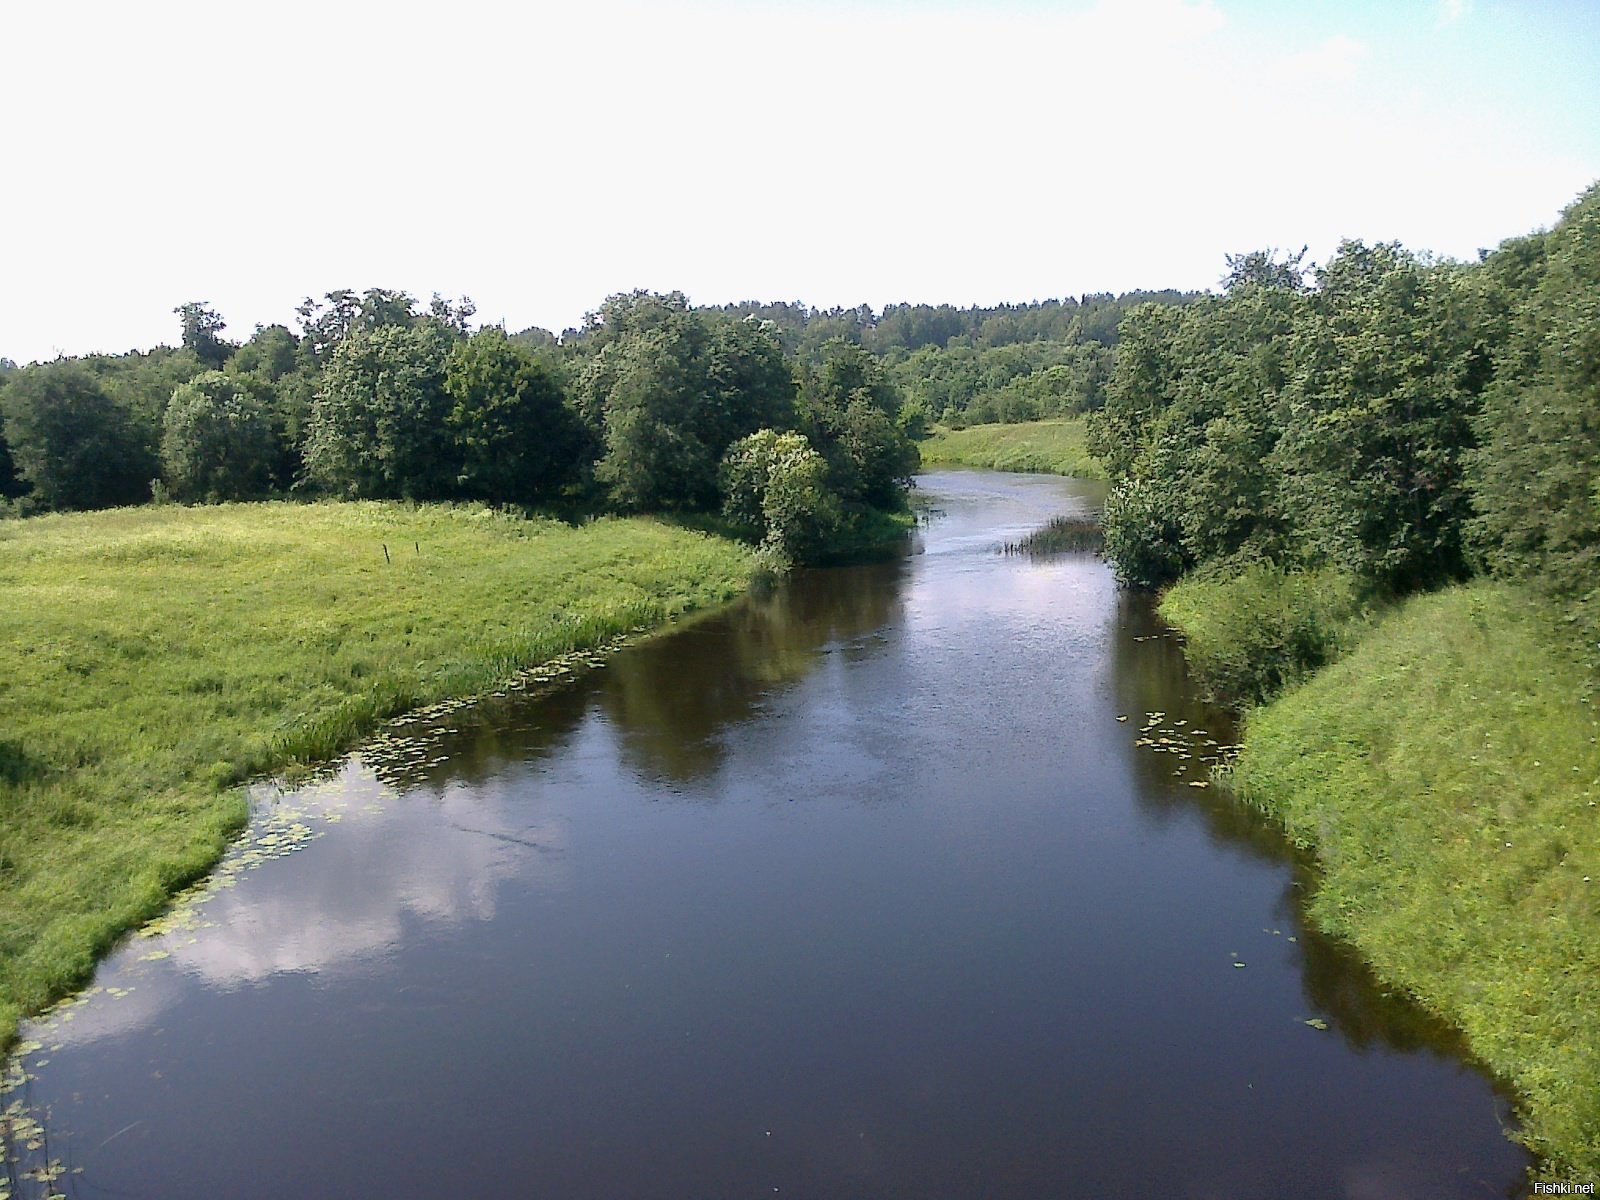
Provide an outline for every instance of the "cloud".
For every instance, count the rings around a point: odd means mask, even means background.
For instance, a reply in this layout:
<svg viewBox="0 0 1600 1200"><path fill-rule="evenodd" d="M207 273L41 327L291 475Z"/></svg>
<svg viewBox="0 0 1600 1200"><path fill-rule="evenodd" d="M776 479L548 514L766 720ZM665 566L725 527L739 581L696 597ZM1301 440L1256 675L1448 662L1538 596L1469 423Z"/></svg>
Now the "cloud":
<svg viewBox="0 0 1600 1200"><path fill-rule="evenodd" d="M1471 12L1471 0L1439 0L1436 24L1441 29L1450 27L1460 22Z"/></svg>
<svg viewBox="0 0 1600 1200"><path fill-rule="evenodd" d="M1353 79L1369 52L1367 44L1342 33L1327 39L1316 49L1288 56L1280 60L1275 73L1282 78L1295 82L1341 83Z"/></svg>

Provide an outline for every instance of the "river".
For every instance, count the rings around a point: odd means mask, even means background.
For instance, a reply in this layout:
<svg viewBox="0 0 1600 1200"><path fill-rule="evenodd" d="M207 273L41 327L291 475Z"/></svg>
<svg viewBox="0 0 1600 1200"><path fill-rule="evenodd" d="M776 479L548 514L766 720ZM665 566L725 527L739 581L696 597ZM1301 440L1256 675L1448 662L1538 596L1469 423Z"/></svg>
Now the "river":
<svg viewBox="0 0 1600 1200"><path fill-rule="evenodd" d="M1098 498L1092 483L944 470L920 478L927 516L906 556L874 566L819 571L618 654L570 686L535 698L515 693L392 728L323 779L284 795L263 789L254 828L210 890L106 960L84 1001L24 1030L31 1083L21 1092L64 1170L56 1188L73 1197L530 1196L559 1198L840 1197L1492 1197L1518 1194L1528 1159L1504 1134L1509 1104L1438 1024L1378 987L1353 956L1303 927L1300 900L1313 878L1276 834L1207 782L1233 727L1191 694L1177 643L1094 557L1002 555L1000 545Z"/></svg>

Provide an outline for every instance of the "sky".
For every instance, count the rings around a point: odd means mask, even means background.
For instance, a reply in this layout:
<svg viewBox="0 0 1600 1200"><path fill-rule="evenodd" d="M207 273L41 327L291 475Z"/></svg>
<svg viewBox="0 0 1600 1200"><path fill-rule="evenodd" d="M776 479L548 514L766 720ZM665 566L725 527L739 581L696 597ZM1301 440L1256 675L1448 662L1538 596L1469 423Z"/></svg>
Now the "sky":
<svg viewBox="0 0 1600 1200"><path fill-rule="evenodd" d="M1323 263L1343 238L1392 241L1454 259L1547 225L1600 175L1600 5L1590 0L989 0L685 0L428 4L285 0L271 5L154 1L0 3L0 355L21 362L176 342L178 304L209 301L240 340L259 323L290 323L303 297L376 286L473 298L481 322L564 330L617 291L682 289L694 303L784 299L823 307L906 302L985 304L1147 288L1216 286L1229 253L1304 246Z"/></svg>

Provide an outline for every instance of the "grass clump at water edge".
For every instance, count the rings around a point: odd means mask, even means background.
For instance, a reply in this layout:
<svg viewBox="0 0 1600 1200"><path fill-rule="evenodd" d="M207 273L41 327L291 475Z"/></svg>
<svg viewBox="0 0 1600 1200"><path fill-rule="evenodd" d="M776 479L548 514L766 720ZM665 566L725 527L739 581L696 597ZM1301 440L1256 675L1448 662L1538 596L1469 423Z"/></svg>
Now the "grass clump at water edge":
<svg viewBox="0 0 1600 1200"><path fill-rule="evenodd" d="M1171 587L1161 599L1160 616L1183 632L1187 663L1197 682L1213 701L1236 706L1262 703L1294 685L1353 646L1370 623L1372 606L1352 576L1330 568L1295 572L1267 564L1250 564L1233 571L1220 567L1193 572Z"/></svg>
<svg viewBox="0 0 1600 1200"><path fill-rule="evenodd" d="M523 668L736 596L748 586L755 560L747 548L647 519L606 519L575 529L554 521L507 516L482 507L278 503L190 509L167 507L56 515L0 524L0 1043L13 1038L18 1020L81 984L117 935L158 913L173 892L207 871L247 815L239 783L257 774L333 757L386 717L444 698L485 692Z"/></svg>

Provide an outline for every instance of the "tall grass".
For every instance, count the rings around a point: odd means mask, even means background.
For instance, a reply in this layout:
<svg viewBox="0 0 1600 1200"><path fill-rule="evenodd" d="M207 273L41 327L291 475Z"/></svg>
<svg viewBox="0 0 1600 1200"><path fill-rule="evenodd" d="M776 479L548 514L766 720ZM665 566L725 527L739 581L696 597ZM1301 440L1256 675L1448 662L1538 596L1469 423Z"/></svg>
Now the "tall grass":
<svg viewBox="0 0 1600 1200"><path fill-rule="evenodd" d="M1104 547L1103 525L1098 511L1086 514L1065 515L1052 518L1046 525L1034 530L1015 542L1005 542L1001 551L1007 555L1022 555L1034 558L1046 558L1067 553L1101 553Z"/></svg>
<svg viewBox="0 0 1600 1200"><path fill-rule="evenodd" d="M1519 1091L1526 1142L1548 1160L1548 1179L1600 1179L1600 718L1596 712L1596 680L1547 603L1511 586L1482 582L1411 600L1381 620L1337 663L1250 717L1234 779L1241 796L1277 818L1297 844L1315 850L1323 872L1308 913L1320 927L1355 944L1384 978L1403 987L1466 1032L1472 1050Z"/></svg>
<svg viewBox="0 0 1600 1200"><path fill-rule="evenodd" d="M1050 473L1087 478L1105 479L1104 467L1087 450L1084 418L1079 417L1012 424L977 425L961 430L940 430L919 445L924 465L957 464L1009 471Z"/></svg>
<svg viewBox="0 0 1600 1200"><path fill-rule="evenodd" d="M385 718L417 705L486 690L521 668L734 596L745 588L754 566L752 553L734 544L649 520L602 519L579 529L474 507L279 503L195 508L157 507L0 522L0 1045L13 1036L18 1019L82 982L117 934L157 913L171 893L209 868L246 815L238 783L254 775L331 757Z"/></svg>
<svg viewBox="0 0 1600 1200"><path fill-rule="evenodd" d="M1355 643L1366 626L1369 609L1353 578L1330 568L1295 572L1259 563L1232 572L1204 570L1185 577L1163 596L1159 613L1184 633L1188 665L1201 686L1215 701L1236 706L1261 703L1297 683Z"/></svg>

